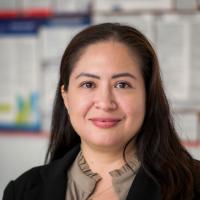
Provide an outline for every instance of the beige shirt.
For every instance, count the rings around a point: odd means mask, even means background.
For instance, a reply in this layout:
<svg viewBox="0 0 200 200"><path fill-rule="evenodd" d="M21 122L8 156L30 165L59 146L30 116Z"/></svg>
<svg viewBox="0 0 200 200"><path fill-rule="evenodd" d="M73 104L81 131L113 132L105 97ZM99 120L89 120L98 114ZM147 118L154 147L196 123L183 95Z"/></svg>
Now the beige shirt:
<svg viewBox="0 0 200 200"><path fill-rule="evenodd" d="M72 166L68 172L68 179L66 195L66 200L89 200L90 195L91 196L94 191L97 184L101 179L101 178L98 174L91 171L83 156L81 151L80 151ZM128 192L138 170L140 165L139 161L136 158L132 158L134 159L130 161L119 169L114 170L108 173L111 175L112 179L112 185L116 193L119 198L119 200L125 200L127 196Z"/></svg>

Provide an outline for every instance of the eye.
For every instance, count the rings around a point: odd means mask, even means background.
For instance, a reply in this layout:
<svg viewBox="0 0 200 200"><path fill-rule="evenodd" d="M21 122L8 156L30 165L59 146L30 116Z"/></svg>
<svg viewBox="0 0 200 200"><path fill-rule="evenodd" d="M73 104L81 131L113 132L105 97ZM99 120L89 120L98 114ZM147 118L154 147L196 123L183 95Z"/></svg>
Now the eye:
<svg viewBox="0 0 200 200"><path fill-rule="evenodd" d="M88 81L86 81L82 83L81 82L80 87L87 88L95 88L96 84L95 86L95 83Z"/></svg>
<svg viewBox="0 0 200 200"><path fill-rule="evenodd" d="M132 88L132 86L128 83L124 81L119 81L121 82L117 82L117 84L113 87L118 88Z"/></svg>

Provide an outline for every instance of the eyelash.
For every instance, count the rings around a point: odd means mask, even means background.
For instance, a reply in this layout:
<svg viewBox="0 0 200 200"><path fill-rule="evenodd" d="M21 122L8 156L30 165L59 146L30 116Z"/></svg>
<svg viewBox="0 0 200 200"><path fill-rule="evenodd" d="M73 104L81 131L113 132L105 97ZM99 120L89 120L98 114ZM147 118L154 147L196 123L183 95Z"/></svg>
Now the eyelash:
<svg viewBox="0 0 200 200"><path fill-rule="evenodd" d="M126 89L127 88L132 88L132 87L128 82L124 81L121 81L117 82L117 84L113 87L117 88L121 89L120 88ZM122 85L126 87L117 87L117 85Z"/></svg>
<svg viewBox="0 0 200 200"><path fill-rule="evenodd" d="M82 83L81 82L80 87L89 88L95 88L96 86L96 84L90 81L86 81ZM90 83L90 86L92 85L92 87L89 87L86 85L89 85Z"/></svg>
<svg viewBox="0 0 200 200"><path fill-rule="evenodd" d="M114 88L121 89L133 88L128 82L124 81L118 81L114 86ZM94 82L90 81L86 81L82 83L81 82L80 87L89 89L97 87L96 86L96 84ZM122 85L124 87L121 87ZM119 86L120 84L121 86Z"/></svg>

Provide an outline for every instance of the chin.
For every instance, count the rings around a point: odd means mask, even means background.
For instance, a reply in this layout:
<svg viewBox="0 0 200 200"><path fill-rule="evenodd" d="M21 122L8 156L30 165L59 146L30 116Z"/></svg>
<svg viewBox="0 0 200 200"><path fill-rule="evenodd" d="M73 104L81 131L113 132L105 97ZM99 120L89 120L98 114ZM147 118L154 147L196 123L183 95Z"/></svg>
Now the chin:
<svg viewBox="0 0 200 200"><path fill-rule="evenodd" d="M122 141L113 141L115 140L109 141L105 141L105 139L101 141L90 141L90 145L91 143L93 147L108 149L114 149L122 147L123 148L124 146L125 145L120 142Z"/></svg>

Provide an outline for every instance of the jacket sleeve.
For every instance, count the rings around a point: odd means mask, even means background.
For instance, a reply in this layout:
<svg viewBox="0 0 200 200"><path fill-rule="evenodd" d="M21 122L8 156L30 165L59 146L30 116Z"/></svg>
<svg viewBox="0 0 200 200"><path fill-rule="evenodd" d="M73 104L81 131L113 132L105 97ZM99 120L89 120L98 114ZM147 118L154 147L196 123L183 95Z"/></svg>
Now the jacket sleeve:
<svg viewBox="0 0 200 200"><path fill-rule="evenodd" d="M4 191L3 198L2 200L14 200L14 181L13 181L9 182L9 183L6 187Z"/></svg>

